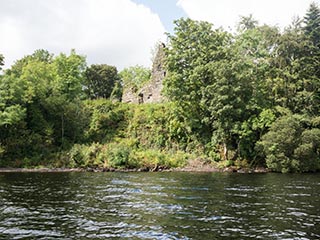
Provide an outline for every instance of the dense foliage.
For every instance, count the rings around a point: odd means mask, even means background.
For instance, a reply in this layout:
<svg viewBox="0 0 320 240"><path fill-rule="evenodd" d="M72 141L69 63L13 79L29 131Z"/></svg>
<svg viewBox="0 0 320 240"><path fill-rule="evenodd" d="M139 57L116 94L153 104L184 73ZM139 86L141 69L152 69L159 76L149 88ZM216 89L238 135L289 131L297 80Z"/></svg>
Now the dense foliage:
<svg viewBox="0 0 320 240"><path fill-rule="evenodd" d="M1 68L4 64L4 58L2 54L0 54L0 71L1 69Z"/></svg>
<svg viewBox="0 0 320 240"><path fill-rule="evenodd" d="M124 89L126 90L130 90L134 92L136 92L144 86L150 81L151 76L151 72L149 69L142 66L137 65L135 66L129 67L122 70L119 74L123 84Z"/></svg>
<svg viewBox="0 0 320 240"><path fill-rule="evenodd" d="M167 74L164 83L164 93L169 101L161 104L132 105L119 102L123 87L136 91L150 80L150 70L140 66L126 68L119 73L115 67L104 64L87 66L85 58L72 50L69 55L63 54L55 56L44 50L39 50L17 61L0 75L0 166L40 166L131 168L154 169L186 165L186 159L204 159L208 162L224 165L238 164L255 166L261 165L280 172L299 172L316 171L320 169L320 8L312 2L303 20L296 19L282 31L276 27L261 25L251 17L241 17L237 33L232 34L207 22L184 19L176 20L174 34L168 34L168 43L165 49ZM0 54L0 68L5 60Z"/></svg>
<svg viewBox="0 0 320 240"><path fill-rule="evenodd" d="M120 79L116 67L103 64L98 65L92 65L86 69L85 74L85 79L84 83L85 91L87 95L90 99L105 98L110 98L111 96L117 98L121 97L121 93L120 96L116 93L116 89L120 87Z"/></svg>
<svg viewBox="0 0 320 240"><path fill-rule="evenodd" d="M319 118L320 96L319 56L320 52L319 39L320 14L318 5L312 3L303 21L296 20L282 32L278 28L265 25L260 26L251 16L242 18L239 24L238 33L233 35L221 29L216 29L209 23L183 19L177 20L174 34L168 34L169 44L167 48L167 63L168 75L165 81L165 89L168 97L177 109L175 119L181 122L206 146L205 153L210 156L220 155L221 159L230 160L245 159L252 164L265 164L274 171L311 171L319 169L320 151L317 141L319 137L319 126L310 124L296 119L306 119L310 122L315 121Z"/></svg>

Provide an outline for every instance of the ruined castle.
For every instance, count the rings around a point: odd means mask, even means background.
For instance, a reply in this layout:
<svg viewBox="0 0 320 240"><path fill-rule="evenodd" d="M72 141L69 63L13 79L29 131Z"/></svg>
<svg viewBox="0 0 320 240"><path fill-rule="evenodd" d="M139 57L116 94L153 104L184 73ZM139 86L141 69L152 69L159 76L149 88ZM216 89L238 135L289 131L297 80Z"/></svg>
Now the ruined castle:
<svg viewBox="0 0 320 240"><path fill-rule="evenodd" d="M164 64L165 53L164 52L165 45L163 43L158 45L158 49L153 62L151 74L151 78L150 82L141 88L137 90L133 88L125 88L122 97L122 101L128 103L135 103L139 104L144 103L156 103L163 102L164 98L161 93L163 86L163 80L166 75L166 72Z"/></svg>

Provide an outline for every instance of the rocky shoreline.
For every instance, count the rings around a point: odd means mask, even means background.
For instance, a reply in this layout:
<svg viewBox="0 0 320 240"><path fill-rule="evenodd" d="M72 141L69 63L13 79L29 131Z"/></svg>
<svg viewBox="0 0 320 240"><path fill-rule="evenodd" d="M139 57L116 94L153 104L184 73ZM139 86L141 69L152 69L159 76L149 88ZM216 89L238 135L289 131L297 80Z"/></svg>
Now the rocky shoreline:
<svg viewBox="0 0 320 240"><path fill-rule="evenodd" d="M217 168L207 165L199 167L188 166L181 168L166 168L158 167L151 169L147 168L133 169L127 169L105 168L0 168L0 173L27 173L38 172L42 173L46 172L51 173L76 172L192 172L205 173L216 172L239 173L266 173L271 172L267 169L262 167L254 168L239 168L233 167L221 168Z"/></svg>

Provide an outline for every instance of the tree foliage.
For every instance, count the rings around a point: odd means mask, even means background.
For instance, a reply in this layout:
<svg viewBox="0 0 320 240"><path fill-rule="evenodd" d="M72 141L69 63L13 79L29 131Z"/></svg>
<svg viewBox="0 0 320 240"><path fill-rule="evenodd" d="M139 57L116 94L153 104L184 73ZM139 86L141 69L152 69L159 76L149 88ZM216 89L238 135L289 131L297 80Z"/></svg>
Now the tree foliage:
<svg viewBox="0 0 320 240"><path fill-rule="evenodd" d="M317 41L317 30L319 7L312 3L303 23L299 19L295 20L282 34L278 28L259 24L250 16L241 18L237 33L233 35L220 29L214 29L212 25L206 22L200 22L187 19L177 20L174 34L169 34L169 43L166 52L168 75L165 81L165 91L169 99L174 102L177 108L175 120L188 126L191 132L197 134L206 147L207 154L213 151L219 154L224 159L246 159L255 164L260 157L259 148L255 146L258 141L266 143L267 133L271 140L282 128L285 135L291 133L298 139L299 144L292 148L292 154L283 154L283 149L274 147L280 152L272 157L266 146L262 150L267 156L267 165L271 168L278 171L306 171L319 167L310 160L308 164L304 164L301 155L313 160L319 154L314 146L316 142L302 144L305 134L312 134L308 132L302 134L298 128L299 124L287 128L283 128L286 123L275 120L279 117L288 118L290 112L298 116L306 116L313 118L319 115L319 65ZM280 159L282 153L287 166L276 160L274 164L270 159ZM277 128L273 125L274 120L281 127ZM292 133L293 129L297 130L297 137ZM313 137L318 130L312 130Z"/></svg>
<svg viewBox="0 0 320 240"><path fill-rule="evenodd" d="M85 87L85 91L87 95L90 99L104 98L106 99L110 98L114 89L114 88L119 87L119 81L120 81L116 67L104 64L99 64L101 65L94 64L96 65L92 65L86 69L85 75L85 79L84 83Z"/></svg>
<svg viewBox="0 0 320 240"><path fill-rule="evenodd" d="M79 166L140 167L144 165L149 169L155 169L166 164L170 166L181 166L191 156L211 162L224 160L219 165L228 165L241 162L254 166L258 164L279 172L304 172L320 170L320 42L320 10L317 4L312 3L303 19L297 18L282 31L276 27L258 24L251 15L240 19L237 32L230 33L207 22L184 19L176 20L174 32L168 35L168 42L165 47L166 75L164 82L164 92L169 102L158 104L131 105L113 100L121 98L122 90L139 91L151 78L150 70L141 66L128 67L118 74L116 67L104 64L87 66L85 58L72 50L69 55L61 53L57 57L45 50L39 50L15 62L10 69L4 70L0 77L0 165L21 166L31 164L40 165L50 157L63 166ZM0 67L4 58L0 54Z"/></svg>
<svg viewBox="0 0 320 240"><path fill-rule="evenodd" d="M151 70L142 66L137 65L135 66L129 67L122 70L119 74L120 77L122 82L125 89L132 89L136 91L145 85L149 81L151 77Z"/></svg>
<svg viewBox="0 0 320 240"><path fill-rule="evenodd" d="M174 35L168 35L170 41L167 49L167 58L166 62L168 71L168 75L165 81L165 91L167 95L172 101L176 102L175 106L181 109L177 112L183 112L183 116L178 116L181 121L185 122L192 131L197 132L202 136L207 136L210 140L211 130L211 126L208 120L211 116L206 102L207 92L206 88L212 84L212 79L209 74L214 67L211 63L226 61L229 49L230 41L230 34L219 29L213 31L211 23L194 21L190 19L180 19L175 22L176 26Z"/></svg>
<svg viewBox="0 0 320 240"><path fill-rule="evenodd" d="M1 71L3 64L4 66L4 57L1 53L0 56L0 69Z"/></svg>
<svg viewBox="0 0 320 240"><path fill-rule="evenodd" d="M269 132L263 136L261 140L258 144L258 147L261 146L266 155L266 162L268 167L274 171L285 172L305 172L319 170L320 158L319 154L320 152L320 129L309 126L305 127L305 119L298 115L289 115L286 115L276 120L271 127Z"/></svg>
<svg viewBox="0 0 320 240"><path fill-rule="evenodd" d="M80 99L82 94L82 89L83 73L85 65L85 59L81 56L72 51L70 55L61 54L56 57L43 50L38 50L33 54L18 61L8 70L0 81L0 141L4 155L9 159L20 159L24 157L33 157L41 159L53 149L63 147L69 142L73 142L79 139L80 135L78 130L81 124L79 120L81 113Z"/></svg>
<svg viewBox="0 0 320 240"><path fill-rule="evenodd" d="M318 5L314 2L312 3L311 3L307 12L304 18L304 24L305 22L304 30L307 36L311 41L315 47L320 47L320 9Z"/></svg>

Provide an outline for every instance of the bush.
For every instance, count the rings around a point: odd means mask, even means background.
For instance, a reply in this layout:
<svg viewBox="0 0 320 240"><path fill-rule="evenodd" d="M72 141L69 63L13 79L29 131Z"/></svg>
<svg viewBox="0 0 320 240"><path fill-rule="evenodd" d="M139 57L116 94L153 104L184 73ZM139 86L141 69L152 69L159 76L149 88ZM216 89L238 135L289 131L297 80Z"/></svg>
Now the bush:
<svg viewBox="0 0 320 240"><path fill-rule="evenodd" d="M124 143L113 143L109 144L107 149L104 155L104 157L106 157L105 161L105 165L109 167L120 168L131 168L130 163L129 165L130 154L132 150L132 149L128 144Z"/></svg>
<svg viewBox="0 0 320 240"><path fill-rule="evenodd" d="M64 165L68 167L98 167L123 169L144 168L149 170L161 168L171 168L184 166L191 155L181 151L170 153L166 153L156 149L138 149L136 140L132 139L127 139L122 141L105 144L94 143L91 145L83 145L77 144L66 154L67 158Z"/></svg>
<svg viewBox="0 0 320 240"><path fill-rule="evenodd" d="M190 157L190 154L185 153L181 151L179 151L175 153L166 153L159 150L153 149L149 149L147 150L138 150L133 152L131 156L131 163L136 166L134 167L142 168L146 168L152 170L152 169L165 168L172 168L181 167L185 166L187 161Z"/></svg>
<svg viewBox="0 0 320 240"><path fill-rule="evenodd" d="M127 125L126 116L128 112L127 105L118 103L118 102L114 103L108 100L102 99L86 102L86 107L90 113L90 121L89 128L87 129L85 134L88 141L98 141L103 143L112 141L116 137L124 135L125 129Z"/></svg>
<svg viewBox="0 0 320 240"><path fill-rule="evenodd" d="M100 144L98 143L94 143L89 146L85 145L75 144L68 153L68 164L66 164L70 167L97 167L101 165L97 160L99 160L98 156L101 151L101 149L104 147Z"/></svg>
<svg viewBox="0 0 320 240"><path fill-rule="evenodd" d="M307 122L299 115L286 115L276 120L271 127L270 131L262 137L261 141L257 143L257 149L262 149L262 150L266 157L266 163L267 167L274 171L281 172L302 172L315 171L319 169L320 163L320 129L316 128L310 129L304 129L311 126L303 126Z"/></svg>
<svg viewBox="0 0 320 240"><path fill-rule="evenodd" d="M311 171L315 171L320 168L320 129L316 128L312 128L314 129L308 129L304 131L301 135L301 140L300 144L294 151L294 158L300 160L300 169L302 172Z"/></svg>

